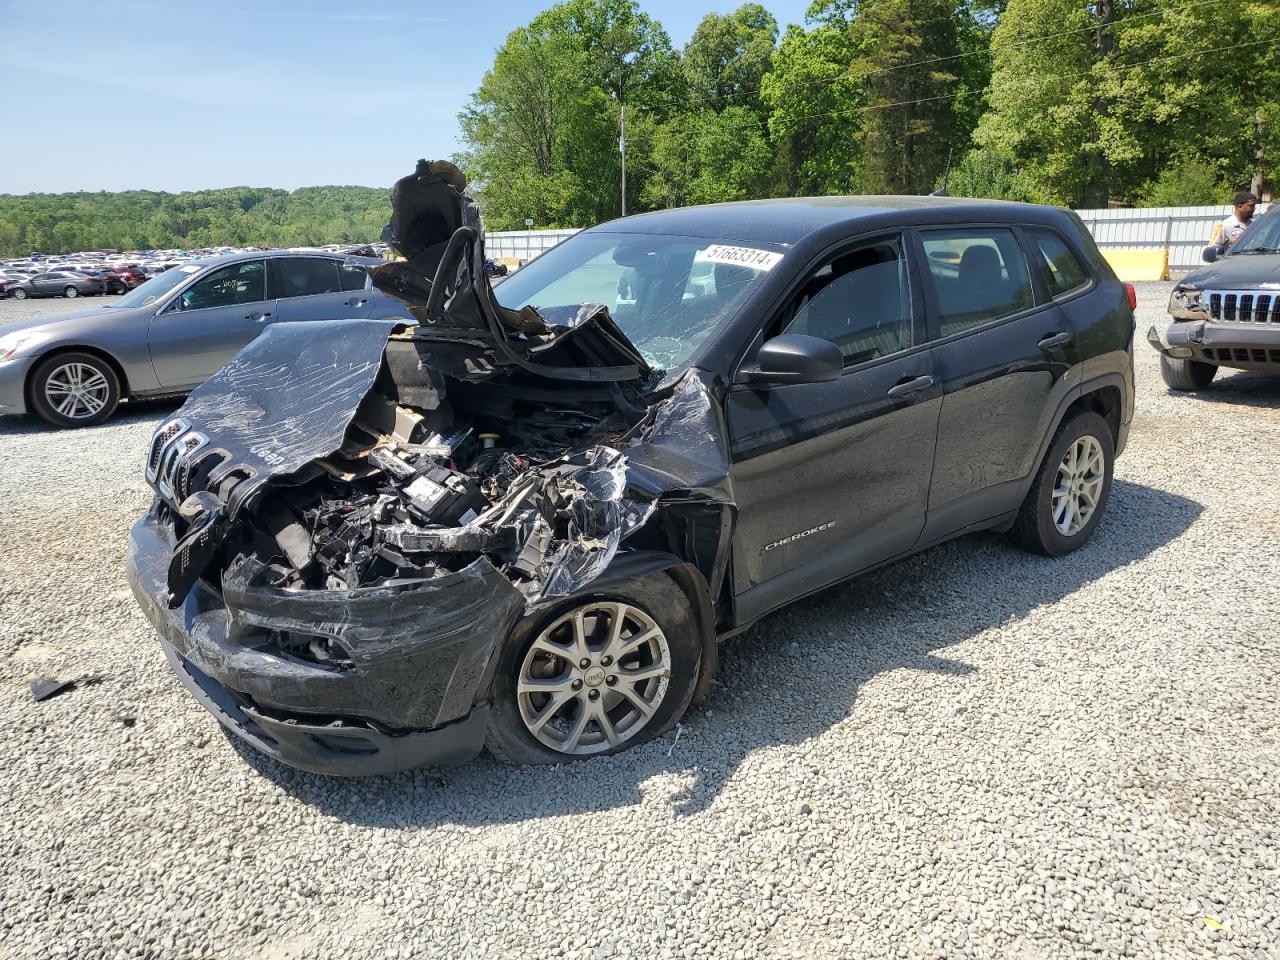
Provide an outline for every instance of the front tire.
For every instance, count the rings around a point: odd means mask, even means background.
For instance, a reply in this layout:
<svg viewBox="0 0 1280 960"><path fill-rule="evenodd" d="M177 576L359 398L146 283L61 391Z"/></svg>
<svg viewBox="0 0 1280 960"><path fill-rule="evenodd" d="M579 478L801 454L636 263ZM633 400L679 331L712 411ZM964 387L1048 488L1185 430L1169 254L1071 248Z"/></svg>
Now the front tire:
<svg viewBox="0 0 1280 960"><path fill-rule="evenodd" d="M1095 412L1080 412L1061 425L1024 500L1010 533L1011 539L1025 549L1048 556L1062 556L1079 548L1090 538L1104 514L1111 488L1114 468L1114 441L1108 423Z"/></svg>
<svg viewBox="0 0 1280 960"><path fill-rule="evenodd" d="M499 656L486 746L497 759L510 763L551 764L616 753L666 732L683 716L693 697L699 672L701 647L697 618L685 593L665 574L653 574L608 590L570 598L516 629Z"/></svg>
<svg viewBox="0 0 1280 960"><path fill-rule="evenodd" d="M1184 359L1172 358L1161 354L1160 365L1162 377L1169 388L1176 391L1193 391L1207 388L1213 380L1218 370L1217 365Z"/></svg>
<svg viewBox="0 0 1280 960"><path fill-rule="evenodd" d="M15 289L10 293L10 297L16 300L24 300L28 298L28 294L26 290L20 289Z"/></svg>
<svg viewBox="0 0 1280 960"><path fill-rule="evenodd" d="M31 380L31 405L39 416L54 426L69 428L90 426L105 421L118 407L121 393L119 380L112 368L99 357L84 353L63 353L47 358L36 367Z"/></svg>

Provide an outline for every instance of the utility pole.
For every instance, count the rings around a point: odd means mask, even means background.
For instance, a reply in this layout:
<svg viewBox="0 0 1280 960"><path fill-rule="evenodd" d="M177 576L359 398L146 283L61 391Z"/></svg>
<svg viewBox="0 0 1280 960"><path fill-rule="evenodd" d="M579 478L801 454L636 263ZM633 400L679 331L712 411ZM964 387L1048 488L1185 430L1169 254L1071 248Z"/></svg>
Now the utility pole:
<svg viewBox="0 0 1280 960"><path fill-rule="evenodd" d="M627 144L625 133L625 104L620 104L620 133L619 144L621 156L621 216L625 217L627 213L627 203L626 190L627 186L626 165L626 148Z"/></svg>

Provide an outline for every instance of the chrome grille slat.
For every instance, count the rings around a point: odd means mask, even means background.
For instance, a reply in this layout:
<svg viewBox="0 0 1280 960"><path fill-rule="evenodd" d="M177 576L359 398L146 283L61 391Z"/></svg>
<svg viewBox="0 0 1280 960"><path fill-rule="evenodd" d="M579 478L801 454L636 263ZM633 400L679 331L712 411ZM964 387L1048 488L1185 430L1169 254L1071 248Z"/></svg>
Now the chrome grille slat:
<svg viewBox="0 0 1280 960"><path fill-rule="evenodd" d="M1280 292L1242 291L1205 291L1204 297L1208 304L1210 318L1216 321L1234 323L1280 323Z"/></svg>
<svg viewBox="0 0 1280 960"><path fill-rule="evenodd" d="M188 429L189 425L185 420L176 419L166 423L156 431L151 442L145 474L148 482L154 482L166 448L173 440Z"/></svg>

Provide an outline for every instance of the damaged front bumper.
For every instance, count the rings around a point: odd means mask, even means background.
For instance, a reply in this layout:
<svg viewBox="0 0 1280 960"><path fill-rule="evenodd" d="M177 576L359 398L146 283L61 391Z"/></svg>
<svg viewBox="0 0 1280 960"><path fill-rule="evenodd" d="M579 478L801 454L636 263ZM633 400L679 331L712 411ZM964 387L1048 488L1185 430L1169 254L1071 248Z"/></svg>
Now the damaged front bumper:
<svg viewBox="0 0 1280 960"><path fill-rule="evenodd" d="M158 632L170 664L186 688L222 725L260 751L293 767L329 775L358 776L468 761L482 750L488 713L486 699L494 652L524 606L520 594L483 559L451 576L414 584L349 591L309 591L304 595L255 585L246 571L226 574L222 592L202 578L177 608L168 608L167 573L175 544L171 528L154 508L131 530L129 580L139 604Z"/></svg>
<svg viewBox="0 0 1280 960"><path fill-rule="evenodd" d="M1167 357L1248 370L1280 371L1280 326L1254 323L1224 323L1212 321L1197 320L1176 322L1170 325L1162 336L1153 324L1146 337L1152 347Z"/></svg>

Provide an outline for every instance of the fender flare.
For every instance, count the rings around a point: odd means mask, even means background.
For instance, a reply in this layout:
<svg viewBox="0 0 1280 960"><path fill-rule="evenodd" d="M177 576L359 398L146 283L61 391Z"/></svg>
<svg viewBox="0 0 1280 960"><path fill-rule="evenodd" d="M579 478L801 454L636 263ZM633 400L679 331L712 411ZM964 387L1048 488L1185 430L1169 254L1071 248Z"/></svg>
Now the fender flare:
<svg viewBox="0 0 1280 960"><path fill-rule="evenodd" d="M1114 386L1120 391L1122 403L1127 384L1121 373L1109 371L1085 380L1070 389L1060 400L1052 420L1052 426L1042 438L1037 453L1033 470L1024 480L1020 488L1019 500L1025 496L1038 473L1050 446L1062 425L1069 409L1084 396L1105 387Z"/></svg>

